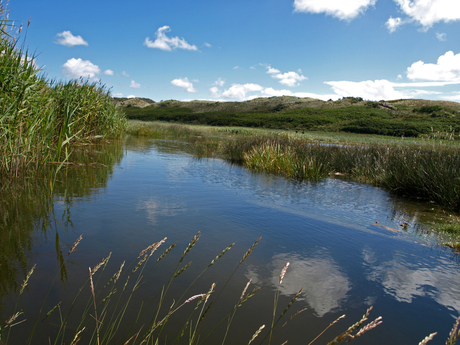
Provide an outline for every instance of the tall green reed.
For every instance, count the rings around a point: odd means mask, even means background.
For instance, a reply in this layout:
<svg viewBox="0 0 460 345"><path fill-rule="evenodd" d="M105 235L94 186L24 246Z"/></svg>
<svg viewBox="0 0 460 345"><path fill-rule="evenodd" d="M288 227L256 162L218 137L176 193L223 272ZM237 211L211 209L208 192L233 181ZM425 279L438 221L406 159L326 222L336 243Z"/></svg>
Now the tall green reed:
<svg viewBox="0 0 460 345"><path fill-rule="evenodd" d="M48 80L36 65L35 57L25 48L25 38L21 45L20 38L22 26L18 30L8 19L6 6L0 0L0 146L0 177L17 177L27 170L35 169L49 162L60 162L67 159L73 145L99 137L122 135L126 122L124 115L115 108L111 101L110 93L103 84L86 80L72 80L66 83Z"/></svg>

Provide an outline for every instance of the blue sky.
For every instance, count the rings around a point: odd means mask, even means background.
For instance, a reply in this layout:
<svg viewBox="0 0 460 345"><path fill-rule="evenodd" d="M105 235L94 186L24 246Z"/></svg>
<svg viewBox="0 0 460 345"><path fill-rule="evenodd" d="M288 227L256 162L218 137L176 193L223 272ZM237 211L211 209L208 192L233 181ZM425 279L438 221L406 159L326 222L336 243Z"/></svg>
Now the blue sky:
<svg viewBox="0 0 460 345"><path fill-rule="evenodd" d="M199 0L137 0L133 1L79 0L11 0L8 6L10 19L17 24L30 22L25 43L36 56L36 62L50 79L65 80L82 77L103 81L111 89L112 95L122 97L145 97L158 101L170 99L187 100L197 99L239 101L260 97L287 95L318 98L325 100L353 96L372 100L408 98L460 101L460 0Z"/></svg>

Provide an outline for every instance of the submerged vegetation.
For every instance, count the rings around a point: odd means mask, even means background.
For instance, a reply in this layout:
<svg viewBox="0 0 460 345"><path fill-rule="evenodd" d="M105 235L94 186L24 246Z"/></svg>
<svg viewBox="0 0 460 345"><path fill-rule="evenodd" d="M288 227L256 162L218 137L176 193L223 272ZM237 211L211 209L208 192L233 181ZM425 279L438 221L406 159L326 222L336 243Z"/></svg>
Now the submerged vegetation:
<svg viewBox="0 0 460 345"><path fill-rule="evenodd" d="M15 35L19 36L24 29L15 27L9 22L5 6L0 1L0 139L0 175L4 177L16 177L31 169L33 170L50 162L62 162L68 157L73 145L103 137L121 135L126 124L125 116L113 106L109 92L102 84L81 79L67 82L60 82L47 79L36 65L34 58Z"/></svg>

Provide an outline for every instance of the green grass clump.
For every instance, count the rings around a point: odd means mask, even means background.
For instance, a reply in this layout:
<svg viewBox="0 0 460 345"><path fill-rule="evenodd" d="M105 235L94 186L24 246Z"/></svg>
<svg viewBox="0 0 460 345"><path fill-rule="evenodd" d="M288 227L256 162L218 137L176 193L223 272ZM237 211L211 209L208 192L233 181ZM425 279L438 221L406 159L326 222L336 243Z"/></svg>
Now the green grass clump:
<svg viewBox="0 0 460 345"><path fill-rule="evenodd" d="M112 105L110 95L103 84L82 80L73 80L66 83L51 81L41 74L34 59L14 35L20 35L19 31L9 23L5 8L0 1L0 153L0 176L17 177L30 168L35 169L48 162L59 162L67 158L72 146L79 142L91 140L100 137L121 135L126 124L125 116Z"/></svg>

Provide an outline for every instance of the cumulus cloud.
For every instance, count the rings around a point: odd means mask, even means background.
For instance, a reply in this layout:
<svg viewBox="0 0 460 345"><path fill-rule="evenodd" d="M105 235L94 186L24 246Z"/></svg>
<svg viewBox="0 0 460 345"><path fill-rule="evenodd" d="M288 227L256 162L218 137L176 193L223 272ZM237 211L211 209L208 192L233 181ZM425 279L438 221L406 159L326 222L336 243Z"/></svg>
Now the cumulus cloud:
<svg viewBox="0 0 460 345"><path fill-rule="evenodd" d="M63 45L69 47L80 45L88 46L88 44L80 35L76 36L75 36L69 31L64 31L56 35L57 39L55 43Z"/></svg>
<svg viewBox="0 0 460 345"><path fill-rule="evenodd" d="M138 83L137 83L133 80L132 79L129 87L134 88L139 88L142 86Z"/></svg>
<svg viewBox="0 0 460 345"><path fill-rule="evenodd" d="M390 17L386 23L385 24L385 25L389 31L391 33L395 32L399 26L403 25L405 23L400 17L394 18Z"/></svg>
<svg viewBox="0 0 460 345"><path fill-rule="evenodd" d="M105 75L110 75L110 76L114 75L114 72L112 70L108 69L105 71L104 72Z"/></svg>
<svg viewBox="0 0 460 345"><path fill-rule="evenodd" d="M442 33L436 32L436 38L440 41L446 41L446 33Z"/></svg>
<svg viewBox="0 0 460 345"><path fill-rule="evenodd" d="M130 77L130 76L127 72L123 71L122 74L122 75L126 77Z"/></svg>
<svg viewBox="0 0 460 345"><path fill-rule="evenodd" d="M349 21L366 11L368 7L375 5L377 0L294 0L294 11L298 12L315 13L324 13L336 17L340 19Z"/></svg>
<svg viewBox="0 0 460 345"><path fill-rule="evenodd" d="M205 42L204 45L205 46L209 48L213 46L207 42Z"/></svg>
<svg viewBox="0 0 460 345"><path fill-rule="evenodd" d="M430 63L426 63L420 60L414 63L409 67L407 69L407 77L412 80L426 80L437 81L456 82L460 81L460 53L455 55L453 51L449 51L439 57L436 64Z"/></svg>
<svg viewBox="0 0 460 345"><path fill-rule="evenodd" d="M437 22L448 22L460 20L460 4L458 1L446 0L394 0L396 3L406 15L423 26L427 29Z"/></svg>
<svg viewBox="0 0 460 345"><path fill-rule="evenodd" d="M222 93L222 97L230 99L245 99L247 93L255 91L261 91L264 89L261 85L250 83L246 83L248 84L234 84L228 89L223 92Z"/></svg>
<svg viewBox="0 0 460 345"><path fill-rule="evenodd" d="M384 99L388 100L406 98L413 98L424 95L442 95L442 92L429 90L418 89L418 88L435 87L441 87L450 84L460 84L460 81L450 81L452 82L441 81L402 83L396 83L385 80L368 80L366 81L355 82L349 81L333 81L325 82L325 84L330 85L335 93L341 97L360 97L371 100L380 100Z"/></svg>
<svg viewBox="0 0 460 345"><path fill-rule="evenodd" d="M193 86L192 82L189 81L187 77L183 78L180 78L172 80L171 83L174 86L180 87L186 89L187 92L189 92L193 93L198 92Z"/></svg>
<svg viewBox="0 0 460 345"><path fill-rule="evenodd" d="M219 88L215 86L210 89L210 95L212 98L233 99L243 101L261 97L286 96L307 97L325 100L332 99L338 99L339 97L334 94L318 94L303 92L299 92L295 93L289 90L284 89L282 90L278 90L271 88L265 88L257 84L233 84L230 88L222 92Z"/></svg>
<svg viewBox="0 0 460 345"><path fill-rule="evenodd" d="M83 60L80 58L76 59L71 57L63 66L62 74L67 77L73 79L81 77L85 77L92 78L96 76L96 75L100 73L100 68L96 65L92 63L88 60Z"/></svg>
<svg viewBox="0 0 460 345"><path fill-rule="evenodd" d="M169 37L165 34L170 31L170 26L163 26L158 29L155 34L156 38L154 42L147 36L143 44L150 48L155 48L167 51L171 51L178 48L178 49L193 50L195 51L199 49L194 45L189 44L184 38L174 37Z"/></svg>
<svg viewBox="0 0 460 345"><path fill-rule="evenodd" d="M266 66L267 70L267 73L272 75L273 78L278 79L281 84L289 86L295 86L299 85L299 82L306 79L308 78L304 76L298 73L301 73L301 71L297 72L290 71L290 72L283 73L282 74L280 70L270 67L272 66Z"/></svg>
<svg viewBox="0 0 460 345"><path fill-rule="evenodd" d="M394 89L394 83L392 83L387 80L376 80L374 81L369 80L358 82L346 81L329 81L324 84L330 85L335 93L343 97L361 97L365 99L375 100L386 99L395 99L404 98L404 94Z"/></svg>
<svg viewBox="0 0 460 345"><path fill-rule="evenodd" d="M228 90L220 91L218 87L214 87L210 88L210 93L211 97L217 98L221 97L225 99L232 99L245 100L250 99L258 97L253 95L248 97L247 93L265 90L261 85L250 83L246 84L233 84Z"/></svg>

